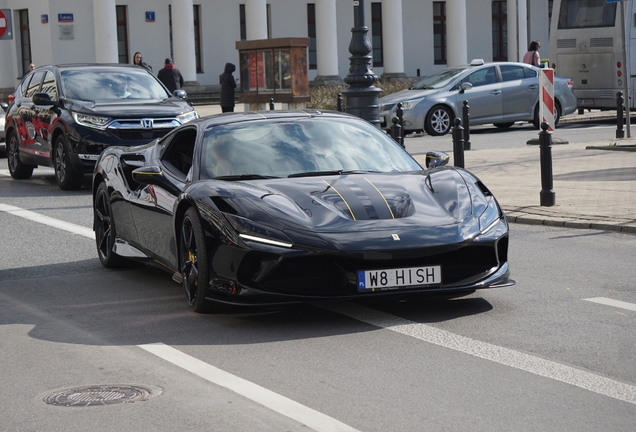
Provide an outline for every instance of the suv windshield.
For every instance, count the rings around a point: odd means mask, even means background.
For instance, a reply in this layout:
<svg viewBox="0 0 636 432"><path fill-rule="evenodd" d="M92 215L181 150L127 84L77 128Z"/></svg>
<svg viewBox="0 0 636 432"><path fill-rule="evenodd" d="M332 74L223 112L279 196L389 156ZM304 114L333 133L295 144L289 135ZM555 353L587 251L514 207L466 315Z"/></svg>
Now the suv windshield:
<svg viewBox="0 0 636 432"><path fill-rule="evenodd" d="M119 70L67 70L61 72L62 86L65 97L72 99L89 101L102 100L140 99L147 100L163 100L171 97L154 77L145 71L131 68L125 71Z"/></svg>
<svg viewBox="0 0 636 432"><path fill-rule="evenodd" d="M444 87L449 84L452 79L467 69L463 68L452 68L450 69L446 69L435 74L427 77L421 80L412 86L411 89L417 90L428 89L436 89Z"/></svg>

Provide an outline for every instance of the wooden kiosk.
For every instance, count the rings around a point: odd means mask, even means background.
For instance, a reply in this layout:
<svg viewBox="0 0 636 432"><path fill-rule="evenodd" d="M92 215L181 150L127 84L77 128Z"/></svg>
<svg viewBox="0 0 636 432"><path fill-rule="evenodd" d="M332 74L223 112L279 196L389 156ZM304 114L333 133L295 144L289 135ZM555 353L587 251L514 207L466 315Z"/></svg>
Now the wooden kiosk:
<svg viewBox="0 0 636 432"><path fill-rule="evenodd" d="M304 109L306 103L310 101L307 65L307 48L309 44L309 38L279 38L272 39L237 41L236 46L239 52L239 70L241 94L239 102L249 104L249 110L265 110L272 98L275 103L283 103L285 108L296 109Z"/></svg>

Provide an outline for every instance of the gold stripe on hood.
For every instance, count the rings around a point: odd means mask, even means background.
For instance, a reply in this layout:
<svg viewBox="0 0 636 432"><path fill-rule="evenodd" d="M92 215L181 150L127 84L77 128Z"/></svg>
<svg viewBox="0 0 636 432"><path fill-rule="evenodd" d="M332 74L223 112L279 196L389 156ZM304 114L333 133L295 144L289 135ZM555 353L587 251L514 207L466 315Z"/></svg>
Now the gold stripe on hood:
<svg viewBox="0 0 636 432"><path fill-rule="evenodd" d="M386 199L382 193L370 180L365 177L364 179L378 192L384 201L393 219L395 219L395 217Z"/></svg>
<svg viewBox="0 0 636 432"><path fill-rule="evenodd" d="M325 183L335 191L340 197L347 207L354 221L357 220L351 208L345 199L342 195L334 186L323 179L322 181Z"/></svg>

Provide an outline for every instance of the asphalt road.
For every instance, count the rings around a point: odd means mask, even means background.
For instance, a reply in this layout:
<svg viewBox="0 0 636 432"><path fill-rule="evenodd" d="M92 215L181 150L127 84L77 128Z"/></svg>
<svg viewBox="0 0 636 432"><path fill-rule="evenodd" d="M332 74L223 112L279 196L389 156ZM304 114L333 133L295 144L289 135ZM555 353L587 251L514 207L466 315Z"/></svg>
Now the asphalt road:
<svg viewBox="0 0 636 432"><path fill-rule="evenodd" d="M636 293L634 289L636 236L611 232L519 225L511 225L510 260L516 287L484 291L452 301L328 302L276 308L234 309L219 315L197 315L187 309L180 286L171 281L168 274L146 266L110 271L100 265L90 233L92 214L89 188L74 192L59 191L49 169L38 169L30 181L13 181L0 166L0 380L0 431L96 430L334 431L339 430L378 431L633 431L636 420ZM57 390L91 385L126 385L147 388L150 399L133 403L86 407L61 407L44 404L43 398ZM503 133L485 135L490 142Z"/></svg>

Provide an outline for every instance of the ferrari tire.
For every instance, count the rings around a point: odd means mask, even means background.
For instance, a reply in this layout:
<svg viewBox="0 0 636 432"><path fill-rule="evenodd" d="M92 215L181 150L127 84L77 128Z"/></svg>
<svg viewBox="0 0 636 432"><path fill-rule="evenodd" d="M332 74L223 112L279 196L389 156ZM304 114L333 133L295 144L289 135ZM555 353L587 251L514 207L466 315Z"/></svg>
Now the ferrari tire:
<svg viewBox="0 0 636 432"><path fill-rule="evenodd" d="M425 120L424 128L427 134L433 136L439 136L446 135L451 130L453 117L453 113L448 107L441 105L436 105L428 113Z"/></svg>
<svg viewBox="0 0 636 432"><path fill-rule="evenodd" d="M8 136L6 142L7 163L10 174L14 179L29 179L32 175L35 166L25 164L20 160L19 153L19 146L18 139L15 132L11 131Z"/></svg>
<svg viewBox="0 0 636 432"><path fill-rule="evenodd" d="M216 312L221 309L221 304L210 300L206 300L205 295L210 279L208 253L203 230L197 211L194 207L190 207L185 213L180 229L179 240L179 266L182 278L182 281L187 303L190 309L198 313L205 313Z"/></svg>
<svg viewBox="0 0 636 432"><path fill-rule="evenodd" d="M74 169L70 161L69 149L64 135L59 135L55 142L54 149L54 169L58 186L63 190L76 190L81 188L83 180L83 172L79 172Z"/></svg>
<svg viewBox="0 0 636 432"><path fill-rule="evenodd" d="M514 122L507 122L505 123L494 123L493 125L498 128L501 129L507 129L513 126L514 124Z"/></svg>
<svg viewBox="0 0 636 432"><path fill-rule="evenodd" d="M127 264L127 260L114 252L114 247L116 236L116 230L108 188L106 184L102 182L99 186L96 193L93 207L94 211L94 221L96 245L99 258L103 266L107 268L114 268L121 267Z"/></svg>

